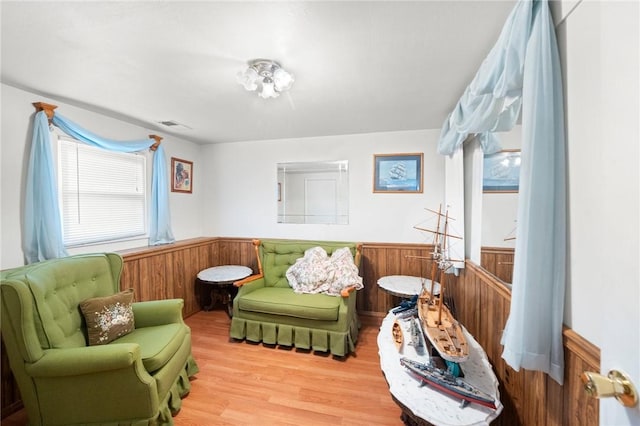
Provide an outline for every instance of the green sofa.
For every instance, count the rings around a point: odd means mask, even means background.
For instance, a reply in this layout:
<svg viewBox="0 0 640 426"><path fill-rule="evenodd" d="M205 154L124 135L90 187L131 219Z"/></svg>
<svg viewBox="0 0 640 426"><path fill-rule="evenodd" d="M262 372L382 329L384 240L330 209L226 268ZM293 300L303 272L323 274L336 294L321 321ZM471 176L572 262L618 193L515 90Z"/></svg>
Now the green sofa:
<svg viewBox="0 0 640 426"><path fill-rule="evenodd" d="M106 344L88 346L86 320L79 307L83 301L97 297L111 296L118 293L123 261L118 254L108 253L74 256L41 262L1 272L1 329L10 365L19 387L30 425L171 425L181 405L181 399L190 389L189 377L197 372L198 368L191 354L191 333L182 318L183 300L177 299L128 303L129 315L133 310L134 330Z"/></svg>
<svg viewBox="0 0 640 426"><path fill-rule="evenodd" d="M340 297L324 294L301 294L294 292L287 279L286 273L290 266L305 255L306 250L315 247L322 247L330 257L333 252L344 247L348 247L353 257L355 265L359 267L361 255L361 244L344 242L289 240L253 240L258 261L259 273L236 283L239 288L233 303L233 314L229 335L234 339L243 339L267 344L289 346L323 352L330 352L335 356L342 357L354 351L359 329L359 322L356 310L356 291L352 291L355 286L345 289Z"/></svg>

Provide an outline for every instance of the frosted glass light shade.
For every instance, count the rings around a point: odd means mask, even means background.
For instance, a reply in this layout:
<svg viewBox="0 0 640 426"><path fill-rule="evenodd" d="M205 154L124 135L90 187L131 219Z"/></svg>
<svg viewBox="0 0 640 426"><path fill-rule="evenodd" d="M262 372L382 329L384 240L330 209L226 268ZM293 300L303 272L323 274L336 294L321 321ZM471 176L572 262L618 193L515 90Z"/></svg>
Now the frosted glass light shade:
<svg viewBox="0 0 640 426"><path fill-rule="evenodd" d="M257 82L260 77L257 72L254 68L249 67L244 73L241 72L237 74L237 79L238 83L242 85L247 91L254 91L258 88Z"/></svg>
<svg viewBox="0 0 640 426"><path fill-rule="evenodd" d="M294 81L293 75L281 68L279 68L274 71L273 78L276 89L281 92L290 89Z"/></svg>
<svg viewBox="0 0 640 426"><path fill-rule="evenodd" d="M279 96L279 94L275 89L273 80L269 78L265 78L263 81L262 86L262 90L259 95L261 97L265 99L271 98L275 98Z"/></svg>

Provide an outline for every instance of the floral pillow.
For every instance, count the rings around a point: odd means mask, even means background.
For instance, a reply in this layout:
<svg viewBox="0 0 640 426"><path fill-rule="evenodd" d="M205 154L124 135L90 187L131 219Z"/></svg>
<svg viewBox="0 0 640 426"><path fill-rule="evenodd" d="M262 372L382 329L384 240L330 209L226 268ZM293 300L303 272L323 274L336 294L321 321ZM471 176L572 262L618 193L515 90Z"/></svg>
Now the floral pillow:
<svg viewBox="0 0 640 426"><path fill-rule="evenodd" d="M80 303L80 308L84 316L87 326L89 345L102 345L110 342L133 331L134 329L134 319L132 307L134 295L134 290L130 289L110 296L91 298Z"/></svg>
<svg viewBox="0 0 640 426"><path fill-rule="evenodd" d="M358 269L355 264L350 250L346 247L336 250L330 258L322 247L315 247L305 251L305 255L287 270L286 275L290 285L296 293L322 293L332 295L339 295L344 288L355 285L357 290L363 288L362 278L358 274Z"/></svg>
<svg viewBox="0 0 640 426"><path fill-rule="evenodd" d="M306 250L304 256L298 259L287 271L285 275L290 285L296 293L320 293L325 291L328 287L327 279L328 273L326 266L328 260L328 256L325 250L320 247L314 247Z"/></svg>
<svg viewBox="0 0 640 426"><path fill-rule="evenodd" d="M354 262L353 257L349 248L345 247L333 252L328 266L328 270L330 285L327 293L330 294L339 295L344 288L355 285L356 290L363 289L363 279L358 274L358 269Z"/></svg>

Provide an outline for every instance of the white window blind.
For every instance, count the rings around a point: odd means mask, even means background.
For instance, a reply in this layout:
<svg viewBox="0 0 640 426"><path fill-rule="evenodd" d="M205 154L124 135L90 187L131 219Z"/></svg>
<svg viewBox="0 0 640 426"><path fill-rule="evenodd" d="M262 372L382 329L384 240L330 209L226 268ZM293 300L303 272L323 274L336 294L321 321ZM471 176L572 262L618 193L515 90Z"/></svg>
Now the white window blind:
<svg viewBox="0 0 640 426"><path fill-rule="evenodd" d="M72 140L60 138L58 144L59 164L60 200L63 222L63 231L65 246L69 246L118 240L146 236L146 158L142 154L120 153L92 147Z"/></svg>

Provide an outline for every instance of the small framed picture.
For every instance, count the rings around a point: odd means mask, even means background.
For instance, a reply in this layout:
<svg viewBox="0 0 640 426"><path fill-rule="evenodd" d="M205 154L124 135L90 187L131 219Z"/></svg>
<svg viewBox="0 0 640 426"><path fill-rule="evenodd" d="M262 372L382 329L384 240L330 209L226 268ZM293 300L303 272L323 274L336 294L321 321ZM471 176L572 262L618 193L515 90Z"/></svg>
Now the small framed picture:
<svg viewBox="0 0 640 426"><path fill-rule="evenodd" d="M172 178L171 189L172 192L192 193L193 169L193 162L177 158L172 157L171 161Z"/></svg>
<svg viewBox="0 0 640 426"><path fill-rule="evenodd" d="M483 166L483 192L488 193L514 193L519 191L519 181L521 158L521 154L520 150L504 150L496 153L484 155Z"/></svg>
<svg viewBox="0 0 640 426"><path fill-rule="evenodd" d="M423 153L411 153L409 154L374 154L374 172L373 193L423 193Z"/></svg>

